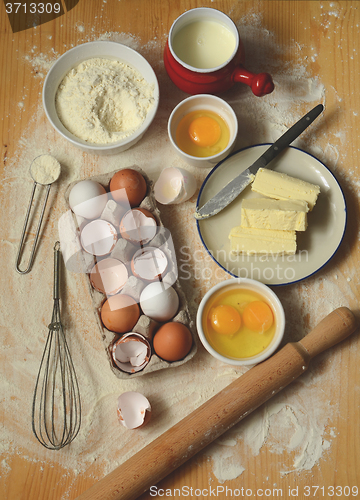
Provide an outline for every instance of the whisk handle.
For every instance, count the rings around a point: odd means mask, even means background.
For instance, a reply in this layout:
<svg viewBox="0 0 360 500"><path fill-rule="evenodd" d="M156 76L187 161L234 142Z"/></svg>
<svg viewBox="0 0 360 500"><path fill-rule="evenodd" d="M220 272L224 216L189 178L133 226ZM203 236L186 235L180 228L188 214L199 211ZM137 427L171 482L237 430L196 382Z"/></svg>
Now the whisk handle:
<svg viewBox="0 0 360 500"><path fill-rule="evenodd" d="M57 241L54 246L54 278L53 295L53 299L55 300L59 300L60 298L60 243L61 242Z"/></svg>

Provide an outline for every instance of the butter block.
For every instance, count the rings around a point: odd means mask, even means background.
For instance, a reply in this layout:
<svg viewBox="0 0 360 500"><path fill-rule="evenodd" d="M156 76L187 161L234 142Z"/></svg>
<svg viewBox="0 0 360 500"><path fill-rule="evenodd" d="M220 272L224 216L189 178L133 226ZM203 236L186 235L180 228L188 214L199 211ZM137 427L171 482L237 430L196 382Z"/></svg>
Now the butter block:
<svg viewBox="0 0 360 500"><path fill-rule="evenodd" d="M242 254L250 255L255 254L272 254L293 255L296 251L296 235L295 231L290 231L250 228L246 228L239 226L232 228L229 235L230 243L230 251L233 255Z"/></svg>
<svg viewBox="0 0 360 500"><path fill-rule="evenodd" d="M252 198L243 200L241 208L241 227L250 227L262 229L301 231L305 231L307 227L307 213L309 209L307 202L299 200L277 200L269 198Z"/></svg>
<svg viewBox="0 0 360 500"><path fill-rule="evenodd" d="M307 202L310 210L312 210L316 203L320 190L319 186L290 176L286 174L270 170L261 167L258 171L252 184L252 190L265 196L276 199L283 200L301 200Z"/></svg>

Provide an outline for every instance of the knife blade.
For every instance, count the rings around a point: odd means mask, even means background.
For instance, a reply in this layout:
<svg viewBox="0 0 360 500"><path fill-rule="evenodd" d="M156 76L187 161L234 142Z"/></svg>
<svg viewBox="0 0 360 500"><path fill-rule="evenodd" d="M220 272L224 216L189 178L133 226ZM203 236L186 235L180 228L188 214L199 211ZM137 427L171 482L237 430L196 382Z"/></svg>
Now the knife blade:
<svg viewBox="0 0 360 500"><path fill-rule="evenodd" d="M248 168L232 180L213 197L200 208L197 209L194 215L195 219L200 220L209 218L217 214L232 202L253 180L258 170L267 166L275 157L295 140L319 115L324 109L323 105L319 104L310 111L298 121L290 128L273 144Z"/></svg>

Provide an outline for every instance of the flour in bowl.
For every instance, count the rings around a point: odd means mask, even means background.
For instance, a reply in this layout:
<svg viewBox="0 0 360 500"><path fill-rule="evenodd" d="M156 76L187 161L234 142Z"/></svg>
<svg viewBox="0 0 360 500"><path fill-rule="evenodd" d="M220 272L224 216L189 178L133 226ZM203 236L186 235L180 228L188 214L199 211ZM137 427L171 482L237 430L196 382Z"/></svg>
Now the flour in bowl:
<svg viewBox="0 0 360 500"><path fill-rule="evenodd" d="M67 130L78 138L93 144L103 144L116 142L130 136L141 126L154 103L154 86L148 83L137 70L120 61L100 58L92 58L81 63L70 71L63 79L56 93L56 109L60 120Z"/></svg>

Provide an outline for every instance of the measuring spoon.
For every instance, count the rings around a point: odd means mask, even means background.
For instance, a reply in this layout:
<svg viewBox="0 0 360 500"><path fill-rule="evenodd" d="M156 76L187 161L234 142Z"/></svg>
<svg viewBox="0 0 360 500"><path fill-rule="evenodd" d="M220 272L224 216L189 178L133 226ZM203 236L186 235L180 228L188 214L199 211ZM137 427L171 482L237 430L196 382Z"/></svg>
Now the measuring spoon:
<svg viewBox="0 0 360 500"><path fill-rule="evenodd" d="M61 164L53 157L50 155L44 154L35 158L30 165L30 174L34 182L30 200L26 214L18 251L16 259L16 263L15 267L17 272L21 274L27 274L31 269L33 264L37 242L38 240L45 211L46 206L50 191L51 185L53 183L59 178L61 171ZM25 270L20 269L20 263L27 229L32 206L36 190L38 185L46 186L45 199L41 209L41 212L28 264Z"/></svg>

